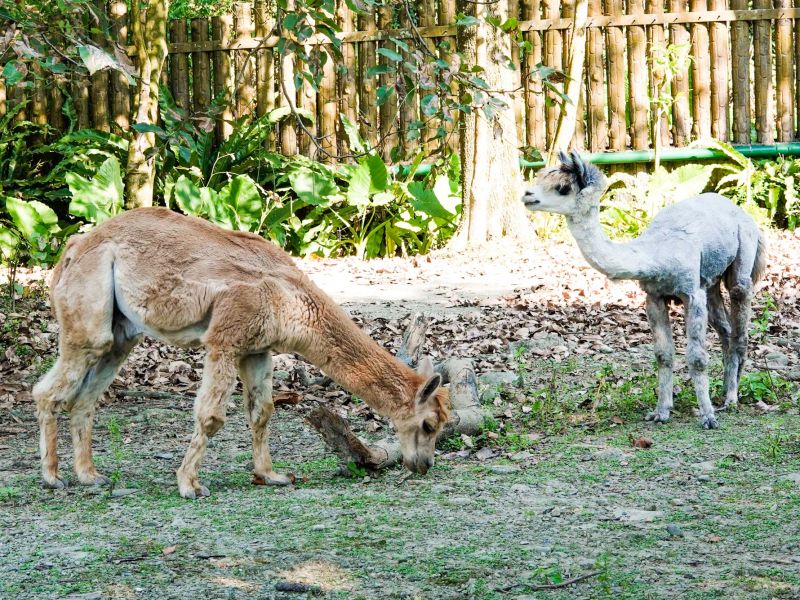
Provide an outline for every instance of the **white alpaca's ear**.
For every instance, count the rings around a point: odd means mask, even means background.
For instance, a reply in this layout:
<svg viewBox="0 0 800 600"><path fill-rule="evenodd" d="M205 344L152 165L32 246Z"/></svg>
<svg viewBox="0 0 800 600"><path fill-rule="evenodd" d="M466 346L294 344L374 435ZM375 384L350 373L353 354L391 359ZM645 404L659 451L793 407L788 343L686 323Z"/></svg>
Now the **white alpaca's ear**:
<svg viewBox="0 0 800 600"><path fill-rule="evenodd" d="M432 361L429 356L425 355L420 359L416 370L418 374L427 377L433 376L434 372L434 367Z"/></svg>

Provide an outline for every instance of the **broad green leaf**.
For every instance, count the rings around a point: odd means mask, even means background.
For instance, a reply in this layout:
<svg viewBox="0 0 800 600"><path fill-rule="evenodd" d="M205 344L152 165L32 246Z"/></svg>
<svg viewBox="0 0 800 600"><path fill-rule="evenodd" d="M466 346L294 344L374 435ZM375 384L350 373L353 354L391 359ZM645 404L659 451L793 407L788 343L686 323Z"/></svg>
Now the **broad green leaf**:
<svg viewBox="0 0 800 600"><path fill-rule="evenodd" d="M3 69L3 77L5 80L5 84L7 87L11 87L15 85L25 77L25 71L28 69L23 65L24 70L19 69L16 61L9 61Z"/></svg>
<svg viewBox="0 0 800 600"><path fill-rule="evenodd" d="M362 207L369 203L370 195L370 186L371 180L369 167L365 164L360 164L352 170L347 193L347 200L350 205Z"/></svg>
<svg viewBox="0 0 800 600"><path fill-rule="evenodd" d="M219 192L218 202L229 206L237 218L239 229L253 231L260 221L263 209L263 202L256 186L252 179L246 175L237 175Z"/></svg>
<svg viewBox="0 0 800 600"><path fill-rule="evenodd" d="M194 216L205 216L207 213L207 207L204 202L204 198L201 195L200 190L186 175L181 175L176 182L173 189L174 198L178 206L184 213Z"/></svg>
<svg viewBox="0 0 800 600"><path fill-rule="evenodd" d="M463 27L468 27L478 25L480 21L476 17L464 15L465 14L459 14L456 20L455 25Z"/></svg>
<svg viewBox="0 0 800 600"><path fill-rule="evenodd" d="M114 157L109 157L99 168L94 177L90 181L75 173L68 173L65 177L72 195L72 200L69 206L70 214L84 218L91 222L98 224L122 211L123 203L123 183L121 177L119 161Z"/></svg>
<svg viewBox="0 0 800 600"><path fill-rule="evenodd" d="M379 66L374 66L367 69L366 75L368 78L383 74L387 74L392 72L395 70L389 65L377 65Z"/></svg>
<svg viewBox="0 0 800 600"><path fill-rule="evenodd" d="M13 256L19 243L19 238L11 228L0 225L0 258L1 258L7 261Z"/></svg>
<svg viewBox="0 0 800 600"><path fill-rule="evenodd" d="M452 218L452 214L445 209L439 201L434 191L427 187L421 182L414 181L408 184L408 191L413 197L411 201L412 206L418 211L430 216L438 218L447 219Z"/></svg>
<svg viewBox="0 0 800 600"><path fill-rule="evenodd" d="M365 144L359 134L358 127L349 120L344 114L340 114L340 118L345 132L348 137L350 150L354 152L361 153L365 152L366 150Z"/></svg>
<svg viewBox="0 0 800 600"><path fill-rule="evenodd" d="M314 205L324 204L330 196L337 193L339 189L332 177L324 175L305 166L302 166L291 171L288 175L291 187L300 199L309 204Z"/></svg>
<svg viewBox="0 0 800 600"><path fill-rule="evenodd" d="M376 95L376 105L379 107L383 105L395 91L395 85L385 85L378 88Z"/></svg>
<svg viewBox="0 0 800 600"><path fill-rule="evenodd" d="M374 191L386 191L388 184L388 171L386 165L381 157L377 154L371 154L364 159L369 170L369 174L371 185L371 189Z"/></svg>
<svg viewBox="0 0 800 600"><path fill-rule="evenodd" d="M377 53L385 57L394 62L400 62L403 60L402 55L396 52L384 47L377 49Z"/></svg>
<svg viewBox="0 0 800 600"><path fill-rule="evenodd" d="M27 202L10 196L5 198L6 209L23 238L32 244L41 237L46 239L59 230L57 216L51 208L40 202L36 201Z"/></svg>

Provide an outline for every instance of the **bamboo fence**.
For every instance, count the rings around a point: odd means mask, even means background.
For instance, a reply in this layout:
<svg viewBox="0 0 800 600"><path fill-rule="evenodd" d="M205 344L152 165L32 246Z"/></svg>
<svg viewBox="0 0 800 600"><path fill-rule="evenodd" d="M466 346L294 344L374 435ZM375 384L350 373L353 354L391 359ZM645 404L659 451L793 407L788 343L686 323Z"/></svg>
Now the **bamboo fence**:
<svg viewBox="0 0 800 600"><path fill-rule="evenodd" d="M665 86L669 97L659 132L662 146L684 146L696 139L714 138L739 144L787 142L798 138L800 93L800 9L786 0L588 0L586 55L580 96L571 100L579 105L573 147L595 151L616 151L654 147L656 99ZM335 13L340 26L341 56L324 64L322 81L317 91L306 82L297 87L292 59L275 51L280 38L273 34L275 16L267 0L237 3L233 15L171 21L168 28L170 45L164 80L177 104L194 116L213 113L218 140L231 135L233 120L263 115L281 106L308 111L315 117L300 128L292 119L282 122L273 135L274 146L287 154L303 153L328 161L350 149L340 115L357 125L362 136L388 156L395 145L410 153L425 144L437 125L428 123L413 142L405 139L410 127L421 119L420 97L403 80L392 75L368 76L368 70L391 61L377 50L385 48L408 55L391 40L411 38L408 17L401 3L379 9L376 14L357 14L341 0ZM511 57L518 70L512 108L500 117L514 121L520 145L548 151L561 110L556 96L535 74L539 64L567 71L576 1L524 0L512 4L509 13L519 20L519 37L529 44L527 51L515 46ZM71 81L67 89L41 81L30 87L7 88L0 76L0 115L21 102L26 104L17 118L50 124L58 131L67 126L62 109L68 92L80 126L118 132L130 126L133 87L117 72L101 72ZM456 0L417 0L414 25L432 50L446 61L454 60ZM130 45L125 0L112 0L108 5L111 34L123 48ZM670 72L671 87L662 85L667 74L653 59L668 48L687 48L690 59ZM379 107L376 103L376 89L383 84L393 86L395 93ZM330 44L328 39L310 39L308 44ZM555 85L564 90L563 78Z"/></svg>

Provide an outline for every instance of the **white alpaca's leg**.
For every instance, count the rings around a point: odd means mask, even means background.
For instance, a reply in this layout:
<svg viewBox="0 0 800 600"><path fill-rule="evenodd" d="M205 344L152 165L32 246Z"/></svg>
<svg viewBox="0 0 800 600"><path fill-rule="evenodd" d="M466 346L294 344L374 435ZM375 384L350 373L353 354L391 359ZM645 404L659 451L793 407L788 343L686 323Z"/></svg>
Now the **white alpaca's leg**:
<svg viewBox="0 0 800 600"><path fill-rule="evenodd" d="M735 373L737 368L732 345L732 329L730 321L730 316L722 298L719 284L708 290L708 320L719 336L723 352L723 364L724 368L723 383L723 390L724 404L721 410L736 404L736 397L737 385Z"/></svg>
<svg viewBox="0 0 800 600"><path fill-rule="evenodd" d="M705 345L708 315L707 306L707 295L705 290L699 290L687 299L685 310L685 316L687 335L687 362L697 398L703 427L707 429L714 429L718 427L713 407L710 400L707 370L708 356Z"/></svg>
<svg viewBox="0 0 800 600"><path fill-rule="evenodd" d="M269 421L274 411L274 406L272 398L272 373L273 369L272 356L268 353L247 356L239 362L239 373L243 384L245 409L252 433L254 476L262 479L267 485L289 485L291 482L289 478L274 471L269 448Z"/></svg>
<svg viewBox="0 0 800 600"><path fill-rule="evenodd" d="M656 410L647 415L645 419L656 422L666 422L669 418L673 405L673 369L674 347L673 339L667 304L664 298L648 294L646 304L647 317L654 337L654 346L658 369L658 388L657 392L658 400Z"/></svg>
<svg viewBox="0 0 800 600"><path fill-rule="evenodd" d="M234 357L226 353L210 351L205 360L202 385L197 395L194 408L195 424L193 436L183 461L177 472L177 477L180 494L185 498L193 499L198 496L208 496L211 492L200 483L197 472L209 439L225 424L225 406L236 384L236 362Z"/></svg>

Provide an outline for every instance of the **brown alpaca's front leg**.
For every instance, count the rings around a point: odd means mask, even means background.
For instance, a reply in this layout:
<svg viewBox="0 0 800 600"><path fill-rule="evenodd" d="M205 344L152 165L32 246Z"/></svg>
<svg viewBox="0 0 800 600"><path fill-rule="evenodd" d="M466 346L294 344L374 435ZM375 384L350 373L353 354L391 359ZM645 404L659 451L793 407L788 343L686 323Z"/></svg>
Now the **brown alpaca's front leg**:
<svg viewBox="0 0 800 600"><path fill-rule="evenodd" d="M268 485L289 485L291 482L289 478L274 471L269 448L269 436L268 423L274 411L274 404L272 398L272 373L273 369L272 356L268 353L247 356L240 361L239 370L244 389L245 408L252 432L253 450L254 478Z"/></svg>
<svg viewBox="0 0 800 600"><path fill-rule="evenodd" d="M197 395L194 408L195 424L193 436L186 454L177 474L179 490L182 497L192 499L210 494L209 490L200 483L197 472L209 439L222 427L225 421L225 405L235 387L236 379L236 361L229 353L210 351L205 361L202 385Z"/></svg>

